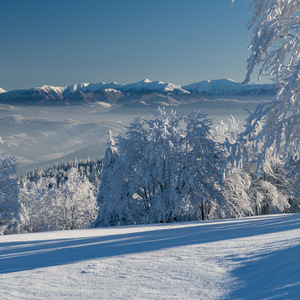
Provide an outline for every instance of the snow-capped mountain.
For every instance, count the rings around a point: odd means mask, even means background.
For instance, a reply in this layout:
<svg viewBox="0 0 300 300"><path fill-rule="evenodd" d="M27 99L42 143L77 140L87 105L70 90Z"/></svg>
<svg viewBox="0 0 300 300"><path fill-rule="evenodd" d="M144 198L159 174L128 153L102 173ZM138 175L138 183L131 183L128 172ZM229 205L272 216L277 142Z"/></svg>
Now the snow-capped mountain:
<svg viewBox="0 0 300 300"><path fill-rule="evenodd" d="M139 82L120 86L119 89L120 90L125 92L134 93L138 92L139 93L143 92L146 93L150 92L165 93L188 94L190 94L191 93L185 90L181 87L181 86L170 83L165 83L161 81L152 81L148 79L143 79L145 80L139 81Z"/></svg>
<svg viewBox="0 0 300 300"><path fill-rule="evenodd" d="M121 91L111 88L112 84L76 84L66 87L56 87L48 85L24 90L14 90L0 94L0 103L16 104L23 105L25 104L30 105L36 104L53 105L62 105L81 104L97 102L106 102L114 104L119 98L124 96Z"/></svg>
<svg viewBox="0 0 300 300"><path fill-rule="evenodd" d="M121 84L119 84L115 82L108 83L102 82L100 83L88 83L74 84L64 88L64 94L74 93L75 92L79 92L86 93L91 92L93 93L106 90L109 89L119 90L119 87L123 85Z"/></svg>
<svg viewBox="0 0 300 300"><path fill-rule="evenodd" d="M276 93L276 86L268 84L249 84L245 85L241 83L234 81L230 79L220 79L216 80L207 80L199 82L194 83L189 85L182 86L182 88L188 91L193 94L206 95L211 95L215 96L220 95L228 96L235 95L272 95Z"/></svg>
<svg viewBox="0 0 300 300"><path fill-rule="evenodd" d="M5 93L6 91L4 89L0 88L0 93Z"/></svg>
<svg viewBox="0 0 300 300"><path fill-rule="evenodd" d="M8 91L0 90L0 103L18 104L22 105L27 104L62 105L81 104L99 102L104 102L112 104L122 104L142 101L150 95L155 94L152 99L168 96L168 102L169 104L187 101L190 97L194 98L199 96L208 97L256 96L267 96L276 94L276 86L267 84L256 84L244 85L229 79L207 80L187 85L182 86L171 83L167 83L160 81L152 81L147 79L138 82L129 84L120 84L115 82L107 83L103 82L99 83L87 83L75 84L65 87L58 87L46 85L29 89Z"/></svg>
<svg viewBox="0 0 300 300"><path fill-rule="evenodd" d="M165 83L161 81L152 81L148 79L143 80L135 83L127 84L119 84L115 82L109 83L102 82L100 83L88 83L76 84L69 86L65 88L64 93L79 92L87 93L88 92L93 92L93 93L101 91L113 89L116 90L129 93L147 93L152 92L169 93L173 92L179 94L189 94L189 92L180 87L181 86L170 83Z"/></svg>

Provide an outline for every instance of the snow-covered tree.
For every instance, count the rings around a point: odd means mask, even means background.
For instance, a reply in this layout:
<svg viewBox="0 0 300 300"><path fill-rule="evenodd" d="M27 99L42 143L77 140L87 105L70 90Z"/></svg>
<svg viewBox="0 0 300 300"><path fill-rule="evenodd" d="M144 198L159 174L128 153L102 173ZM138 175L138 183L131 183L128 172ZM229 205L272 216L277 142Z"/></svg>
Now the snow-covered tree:
<svg viewBox="0 0 300 300"><path fill-rule="evenodd" d="M258 106L253 114L248 117L245 131L241 133L231 152L229 159L232 163L236 160L239 166L241 162L247 163L248 159L246 144L251 143L257 156L255 161L256 165L256 175L263 174L268 156L275 156L285 163L286 168L289 168L289 176L296 176L294 188L295 201L300 203L299 179L300 172L299 168L300 150L300 39L300 0L251 0L250 11L254 16L249 23L249 29L253 27L253 38L250 46L251 54L248 60L248 72L244 83L248 83L256 65L259 69L259 78L264 74L275 81L278 87L278 91L276 97L272 103Z"/></svg>
<svg viewBox="0 0 300 300"><path fill-rule="evenodd" d="M9 232L10 228L14 222L14 219L17 218L19 209L18 196L18 187L17 182L14 176L15 176L17 165L15 157L7 156L0 152L0 235L4 234Z"/></svg>
<svg viewBox="0 0 300 300"><path fill-rule="evenodd" d="M231 214L236 217L240 217L252 215L257 215L282 212L288 212L292 211L293 196L292 193L293 180L286 177L287 173L283 162L269 153L264 164L264 171L257 177L255 173L255 166L251 160L241 168L237 169L233 169L231 173L226 176L225 181L225 188L224 195Z"/></svg>
<svg viewBox="0 0 300 300"><path fill-rule="evenodd" d="M56 199L61 197L59 191L56 187L55 179L48 177L43 177L36 182L27 180L22 182L20 187L19 200L21 207L20 215L19 232L29 232L50 231L59 229L58 218L59 210L56 204Z"/></svg>
<svg viewBox="0 0 300 300"><path fill-rule="evenodd" d="M108 146L106 150L103 164L103 168L101 176L101 181L97 198L97 202L99 207L99 211L98 216L92 226L94 227L105 226L112 226L122 224L130 224L135 223L132 215L133 211L138 211L138 208L131 209L129 181L131 182L137 162L144 153L144 143L145 141L143 125L138 117L129 126L127 132L124 137L119 136L116 146L111 132L109 132Z"/></svg>
<svg viewBox="0 0 300 300"><path fill-rule="evenodd" d="M230 149L230 145L235 143L239 136L244 130L244 128L243 124L240 120L236 120L231 114L231 117L226 120L228 121L220 120L219 124L216 124L215 128L212 131L212 139L216 142L226 151L226 155L229 155L230 153L229 149L225 147L229 145Z"/></svg>
<svg viewBox="0 0 300 300"><path fill-rule="evenodd" d="M272 151L269 150L265 159L263 172L256 176L254 161L257 159L257 153L253 151L252 143L248 142L243 146L247 149L248 162L238 168L231 167L225 179L225 187L224 194L230 215L229 216L241 217L245 216L281 212L293 211L292 204L293 200L292 193L293 180L287 177L287 172L285 168L284 162L277 157L272 155ZM224 146L235 142L241 132L243 132L243 125L232 118L226 123L222 121L216 127L213 133L214 139ZM226 149L228 154L228 149Z"/></svg>
<svg viewBox="0 0 300 300"><path fill-rule="evenodd" d="M214 217L222 197L219 191L221 185L220 174L220 161L221 155L215 144L208 136L210 122L200 113L195 113L186 118L173 112L169 116L164 109L159 109L150 120L142 120L136 119L130 125L126 134L118 138L115 147L110 142L106 154L103 172L103 179L100 185L98 197L99 212L98 217L93 226L106 226L147 223L168 222L203 219Z"/></svg>
<svg viewBox="0 0 300 300"><path fill-rule="evenodd" d="M108 131L109 138L107 144L108 144L103 161L103 166L100 178L101 178L99 190L98 194L96 199L100 209L102 208L105 202L111 195L115 195L115 193L111 193L111 189L114 183L111 180L111 173L114 164L118 158L117 150L115 147L115 142L112 136L112 132ZM107 208L103 215L98 214L97 219L93 222L92 226L97 227L99 223L103 222L102 219L109 220L111 216L105 214L112 210ZM113 201L106 201L108 202L113 205Z"/></svg>
<svg viewBox="0 0 300 300"><path fill-rule="evenodd" d="M88 227L91 222L95 219L97 213L96 204L96 199L94 195L94 188L85 176L81 176L75 168L72 168L67 175L68 179L60 189L60 197L55 199L57 201L55 206L59 209L58 220L59 226L64 230L84 228Z"/></svg>
<svg viewBox="0 0 300 300"><path fill-rule="evenodd" d="M147 136L147 143L144 143L144 154L138 162L135 170L134 179L132 182L131 190L134 194L136 200L142 204L142 215L144 219L140 219L139 223L152 222L156 223L160 222L164 223L169 222L179 221L183 213L181 205L181 200L178 171L182 162L182 145L183 139L180 133L179 124L183 117L172 111L169 116L164 109L159 108L150 120L145 120L145 124L148 129Z"/></svg>
<svg viewBox="0 0 300 300"><path fill-rule="evenodd" d="M241 158L242 151L239 146L249 140L253 141L256 150L261 147L260 153L257 159L258 170L262 168L268 150L272 147L274 153L282 157L287 161L292 160L299 160L300 150L300 48L300 4L299 0L252 0L250 8L253 17L249 24L249 28L253 28L253 38L250 47L252 53L248 61L248 70L245 82L249 82L250 76L253 72L255 66L260 66L259 76L263 75L267 75L275 80L279 88L276 98L271 104L258 106L255 112L248 118L245 132L241 136L239 140L240 144L233 148L233 154ZM258 131L258 126L261 126Z"/></svg>
<svg viewBox="0 0 300 300"><path fill-rule="evenodd" d="M97 213L96 202L93 185L89 182L85 176L81 176L75 168L71 168L66 175L68 179L59 187L57 188L56 179L51 177L42 177L36 182L27 180L23 181L20 189L19 200L21 206L19 232L31 232L85 228L89 227L90 223L95 219Z"/></svg>
<svg viewBox="0 0 300 300"><path fill-rule="evenodd" d="M73 167L77 169L80 174L86 176L96 189L94 190L98 190L100 182L100 176L102 169L102 159L94 161L79 160L75 159L74 161L65 162L44 168L40 169L35 169L23 175L20 179L20 183L27 181L27 180L37 182L40 178L45 177L50 177L55 179L57 187L61 187L67 179L67 174Z"/></svg>
<svg viewBox="0 0 300 300"><path fill-rule="evenodd" d="M223 153L218 148L215 141L210 138L210 132L212 124L212 120L208 119L206 115L200 112L191 112L185 119L186 127L185 146L186 150L185 152L182 171L183 170L186 177L184 181L184 190L193 207L199 208L195 212L198 219L204 220L209 218L220 218L222 215L221 211L225 211L226 209L221 192L223 185L220 174L223 164Z"/></svg>

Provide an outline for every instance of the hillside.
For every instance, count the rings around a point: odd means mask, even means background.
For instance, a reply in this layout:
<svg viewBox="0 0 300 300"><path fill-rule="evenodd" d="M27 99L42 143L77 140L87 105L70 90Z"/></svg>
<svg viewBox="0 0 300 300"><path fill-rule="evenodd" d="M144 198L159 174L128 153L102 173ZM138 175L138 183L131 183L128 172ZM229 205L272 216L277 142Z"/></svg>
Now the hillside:
<svg viewBox="0 0 300 300"><path fill-rule="evenodd" d="M300 291L300 214L290 214L288 215L272 215L237 219L184 223L81 230L2 236L0 242L0 299L146 299L260 299L264 298L289 299L297 299Z"/></svg>

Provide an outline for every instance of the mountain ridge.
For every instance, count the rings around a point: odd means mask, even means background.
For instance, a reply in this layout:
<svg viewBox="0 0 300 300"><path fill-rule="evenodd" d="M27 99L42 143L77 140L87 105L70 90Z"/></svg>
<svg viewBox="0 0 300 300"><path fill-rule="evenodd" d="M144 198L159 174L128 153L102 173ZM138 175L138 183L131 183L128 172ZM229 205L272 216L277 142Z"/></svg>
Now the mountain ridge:
<svg viewBox="0 0 300 300"><path fill-rule="evenodd" d="M103 82L97 83L82 83L61 87L46 85L39 87L1 92L0 87L0 103L13 104L53 104L59 105L63 104L67 105L86 104L97 102L106 102L112 104L118 104L119 101L128 103L143 97L145 95L157 94L162 96L166 95L175 98L170 102L178 101L178 97L185 97L202 96L206 97L229 96L268 96L276 94L277 89L274 84L252 84L244 85L241 83L228 79L206 80L182 86L171 83L166 83L162 81L153 81L145 79L135 83L125 84L120 84L115 82L107 83Z"/></svg>

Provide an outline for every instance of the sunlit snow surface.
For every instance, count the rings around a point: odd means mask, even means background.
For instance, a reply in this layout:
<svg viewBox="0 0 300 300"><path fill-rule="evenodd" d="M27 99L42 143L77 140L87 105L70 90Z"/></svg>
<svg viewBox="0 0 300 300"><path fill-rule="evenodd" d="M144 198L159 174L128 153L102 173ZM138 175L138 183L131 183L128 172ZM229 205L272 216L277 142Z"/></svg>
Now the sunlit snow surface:
<svg viewBox="0 0 300 300"><path fill-rule="evenodd" d="M110 228L40 233L4 236L0 237L0 299L238 299L299 299L300 285L300 214L274 215L228 220Z"/></svg>

